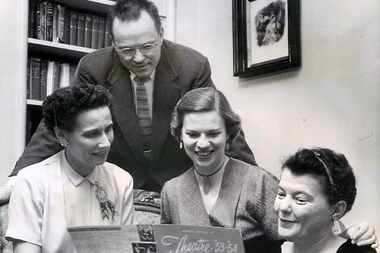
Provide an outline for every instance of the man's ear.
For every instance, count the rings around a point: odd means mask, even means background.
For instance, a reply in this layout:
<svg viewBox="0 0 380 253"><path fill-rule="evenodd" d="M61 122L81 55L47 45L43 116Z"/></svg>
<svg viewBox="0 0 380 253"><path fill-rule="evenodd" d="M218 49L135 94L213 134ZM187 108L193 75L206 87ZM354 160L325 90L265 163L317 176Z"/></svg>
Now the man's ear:
<svg viewBox="0 0 380 253"><path fill-rule="evenodd" d="M332 217L334 221L336 221L343 217L346 212L347 207L347 203L345 201L341 200L334 204L333 208L333 212Z"/></svg>
<svg viewBox="0 0 380 253"><path fill-rule="evenodd" d="M57 127L54 127L54 132L59 142L62 147L67 147L68 143L65 132L66 131Z"/></svg>

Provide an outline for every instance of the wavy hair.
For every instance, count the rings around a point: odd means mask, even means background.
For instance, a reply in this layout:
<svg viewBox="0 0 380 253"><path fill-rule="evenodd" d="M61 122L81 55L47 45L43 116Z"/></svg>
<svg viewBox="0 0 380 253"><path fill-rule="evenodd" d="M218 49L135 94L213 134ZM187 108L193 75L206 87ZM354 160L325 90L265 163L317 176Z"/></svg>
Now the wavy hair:
<svg viewBox="0 0 380 253"><path fill-rule="evenodd" d="M231 142L237 136L241 130L241 121L239 116L232 110L230 105L228 101L221 91L211 87L207 87L203 88L198 88L187 92L177 103L172 114L171 124L170 125L171 133L179 142L181 138L181 132L183 125L183 118L186 113L211 111L214 110L218 112L224 121L226 129L226 132L229 137L227 142Z"/></svg>
<svg viewBox="0 0 380 253"><path fill-rule="evenodd" d="M82 84L80 85L61 88L54 91L51 95L47 97L42 106L43 119L47 128L54 133L54 127L56 127L71 132L74 128L76 124L76 116L82 112L92 109L94 109L105 106L110 106L111 102L111 94L101 85Z"/></svg>
<svg viewBox="0 0 380 253"><path fill-rule="evenodd" d="M352 208L356 195L357 190L356 187L356 180L351 166L345 156L330 149L324 148L315 148L307 149L305 148L298 151L293 155L291 156L283 163L282 168L286 168L296 175L303 175L308 174L320 176L323 178L324 183L322 183L322 187L330 205L334 204L341 200L345 201L347 205L346 212L348 212Z"/></svg>

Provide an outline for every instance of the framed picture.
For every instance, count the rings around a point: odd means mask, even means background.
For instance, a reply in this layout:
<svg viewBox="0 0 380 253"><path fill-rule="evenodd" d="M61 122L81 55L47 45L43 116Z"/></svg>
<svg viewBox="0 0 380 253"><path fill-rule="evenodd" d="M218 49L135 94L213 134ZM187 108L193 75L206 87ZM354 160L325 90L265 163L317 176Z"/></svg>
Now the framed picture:
<svg viewBox="0 0 380 253"><path fill-rule="evenodd" d="M298 68L301 64L300 35L300 0L233 0L233 43L234 65L234 76L245 77L256 76L285 71Z"/></svg>

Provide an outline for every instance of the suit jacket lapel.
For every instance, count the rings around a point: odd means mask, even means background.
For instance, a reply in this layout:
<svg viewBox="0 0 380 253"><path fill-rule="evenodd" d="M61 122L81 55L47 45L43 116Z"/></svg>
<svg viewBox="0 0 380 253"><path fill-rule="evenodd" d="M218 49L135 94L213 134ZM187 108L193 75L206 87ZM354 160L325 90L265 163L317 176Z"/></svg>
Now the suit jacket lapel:
<svg viewBox="0 0 380 253"><path fill-rule="evenodd" d="M165 139L169 133L168 131L171 119L171 114L174 107L180 96L180 89L176 83L177 74L172 64L171 58L166 49L165 42L162 47L162 48L160 61L156 69L153 96L153 115L152 124L153 131L152 138L153 160L156 161L162 149Z"/></svg>
<svg viewBox="0 0 380 253"><path fill-rule="evenodd" d="M114 55L112 68L108 77L107 80L110 84L110 91L113 97L112 107L114 118L119 125L127 144L128 144L138 160L141 161L145 161L145 158L143 154L142 139L139 132L139 128L134 104L132 87L129 75L130 75L129 71L123 66L115 54Z"/></svg>
<svg viewBox="0 0 380 253"><path fill-rule="evenodd" d="M221 189L217 200L215 204L210 213L211 219L217 223L226 227L234 227L235 225L236 208L239 200L242 187L242 182L247 170L247 168L242 167L234 160L231 157L226 165L222 181Z"/></svg>
<svg viewBox="0 0 380 253"><path fill-rule="evenodd" d="M193 225L198 225L211 226L210 222L209 217L204 206L198 183L196 179L192 168L186 171L182 181L178 190L180 191L179 210L184 210L180 212L180 218L182 224Z"/></svg>

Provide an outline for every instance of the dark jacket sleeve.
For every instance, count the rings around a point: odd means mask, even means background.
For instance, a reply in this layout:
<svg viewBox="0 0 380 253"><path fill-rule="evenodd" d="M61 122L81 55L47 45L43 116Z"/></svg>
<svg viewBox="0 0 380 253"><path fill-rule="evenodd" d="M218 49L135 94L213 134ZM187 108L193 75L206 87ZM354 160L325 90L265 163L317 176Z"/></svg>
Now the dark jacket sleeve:
<svg viewBox="0 0 380 253"><path fill-rule="evenodd" d="M240 131L238 134L231 142L228 146L226 152L227 155L234 158L248 163L254 165L258 166L257 165L254 155L247 143L245 139L243 131Z"/></svg>
<svg viewBox="0 0 380 253"><path fill-rule="evenodd" d="M15 176L19 171L25 167L35 163L39 162L56 153L62 149L53 133L48 130L45 125L43 121L41 121L36 131L33 135L29 143L25 148L23 153L16 163L14 168L10 175L11 176Z"/></svg>
<svg viewBox="0 0 380 253"><path fill-rule="evenodd" d="M215 87L215 86L211 77L211 69L210 64L207 58L204 57L198 73L198 75L197 75L192 88L195 89L195 88L208 87Z"/></svg>

